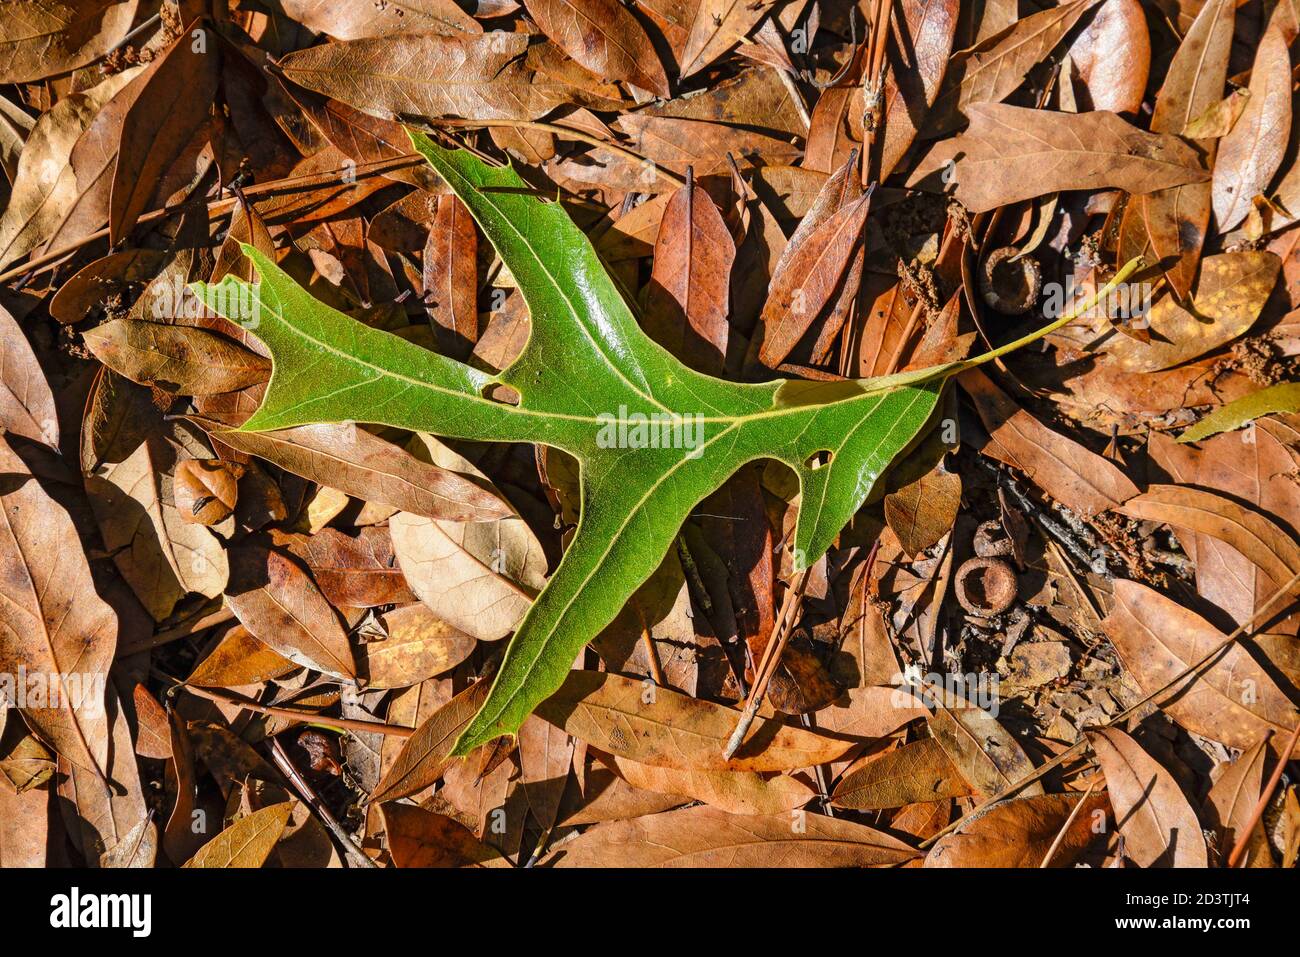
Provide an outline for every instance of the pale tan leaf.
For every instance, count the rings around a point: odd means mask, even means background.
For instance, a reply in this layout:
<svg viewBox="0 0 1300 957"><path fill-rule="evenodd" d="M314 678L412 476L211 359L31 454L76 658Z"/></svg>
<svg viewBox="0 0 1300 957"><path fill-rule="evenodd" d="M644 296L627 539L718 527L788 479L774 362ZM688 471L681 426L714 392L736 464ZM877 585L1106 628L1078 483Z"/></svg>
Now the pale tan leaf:
<svg viewBox="0 0 1300 957"><path fill-rule="evenodd" d="M183 867L189 868L261 868L284 833L294 802L288 801L261 809L238 819L201 848Z"/></svg>
<svg viewBox="0 0 1300 957"><path fill-rule="evenodd" d="M703 805L696 807L596 826L557 849L553 856L558 867L622 866L627 867L792 867L805 866L838 867L896 866L916 857L918 853L893 837L864 825L814 814L800 813L765 816L733 816Z"/></svg>
<svg viewBox="0 0 1300 957"><path fill-rule="evenodd" d="M1170 774L1153 759L1129 736L1116 727L1087 732L1087 738L1105 775L1110 799L1124 844L1122 853L1140 866L1207 867L1206 846L1196 814Z"/></svg>
<svg viewBox="0 0 1300 957"><path fill-rule="evenodd" d="M1194 732L1236 748L1246 748L1270 731L1287 736L1300 720L1300 713L1268 674L1240 644L1233 644L1212 659L1212 664L1197 675L1181 680L1162 699L1161 708L1175 721ZM1223 645L1227 637L1200 616L1154 590L1136 582L1120 580L1114 583L1115 605L1103 623L1107 635L1143 691L1153 693L1190 668L1213 649Z"/></svg>
<svg viewBox="0 0 1300 957"><path fill-rule="evenodd" d="M22 713L33 730L72 764L89 770L98 783L107 764L109 749L109 725L105 710L105 682L117 641L118 619L113 609L99 596L76 529L68 513L43 488L7 442L0 439L0 472L5 476L0 499L0 673L77 676L79 687L74 690L63 676L55 682L59 692L57 705L25 707Z"/></svg>

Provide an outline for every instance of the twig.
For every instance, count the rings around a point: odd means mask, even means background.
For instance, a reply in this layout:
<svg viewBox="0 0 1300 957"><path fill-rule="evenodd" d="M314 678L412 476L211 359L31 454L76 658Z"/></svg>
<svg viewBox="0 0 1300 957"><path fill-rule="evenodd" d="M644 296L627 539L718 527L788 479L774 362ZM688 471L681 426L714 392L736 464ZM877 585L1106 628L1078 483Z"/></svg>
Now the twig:
<svg viewBox="0 0 1300 957"><path fill-rule="evenodd" d="M368 857L360 850L291 761L276 738L271 736L270 743L271 753L274 761L311 809L323 822L342 846L349 860L361 868L379 869L377 864Z"/></svg>
<svg viewBox="0 0 1300 957"><path fill-rule="evenodd" d="M245 709L299 723L308 723L335 730L378 734L406 738L414 734L414 729L378 722L326 716L303 710L263 704L232 692L219 692L178 681L174 678L161 672L156 672L163 677L175 682L177 686L197 696L216 702L235 704Z"/></svg>
<svg viewBox="0 0 1300 957"><path fill-rule="evenodd" d="M1284 769L1295 749L1297 742L1300 738L1300 724L1296 724L1266 786L1262 792L1249 820L1228 858L1227 868L1235 868L1240 864L1246 852L1252 833L1265 812L1280 781Z"/></svg>
<svg viewBox="0 0 1300 957"><path fill-rule="evenodd" d="M1064 839L1074 821L1098 785L1095 780L1089 787L1083 796L1072 810L1063 824L1040 864L1040 868L1047 868Z"/></svg>
<svg viewBox="0 0 1300 957"><path fill-rule="evenodd" d="M234 613L224 604L218 608L196 618L191 618L141 641L118 648L115 657L121 658L159 647L170 642L194 635L201 631L224 623L234 618Z"/></svg>
<svg viewBox="0 0 1300 957"><path fill-rule="evenodd" d="M755 681L736 727L723 752L725 760L730 760L740 748L763 700L767 687L792 632L792 620L807 583L808 569L798 572L790 589L786 592L778 619L755 674Z"/></svg>
<svg viewBox="0 0 1300 957"><path fill-rule="evenodd" d="M430 122L436 125L458 128L513 128L537 130L586 143L595 147L608 150L637 165L644 167L648 165L655 175L670 182L676 186L684 186L687 179L628 149L580 130L550 122L500 119L475 119L471 120L440 118Z"/></svg>
<svg viewBox="0 0 1300 957"><path fill-rule="evenodd" d="M110 54L119 50L125 47L134 39L158 23L161 18L161 14L154 14L127 33L123 38L101 57L96 59L101 60Z"/></svg>
<svg viewBox="0 0 1300 957"><path fill-rule="evenodd" d="M1249 632L1253 632L1257 622L1264 621L1275 605L1300 582L1299 572L1271 596L1249 619L1199 659L1160 687L1145 696L1133 705L1098 726L1103 728L1116 725L1194 673L1199 677L1200 670L1220 653ZM1082 752L1088 743L1082 736L1078 741L1052 759L1035 769L984 801L963 816L920 844L921 849L927 847L954 830L971 817L981 813L989 807L1009 797Z"/></svg>
<svg viewBox="0 0 1300 957"><path fill-rule="evenodd" d="M782 69L776 69L777 73L790 96L806 134L811 131L811 117L806 104L794 78L789 71Z"/></svg>
<svg viewBox="0 0 1300 957"><path fill-rule="evenodd" d="M666 679L650 627L639 604L633 597L629 601L636 613L641 626L642 638L646 648L651 674L655 684L661 687L667 687Z"/></svg>
<svg viewBox="0 0 1300 957"><path fill-rule="evenodd" d="M883 120L883 100L886 53L893 12L893 0L877 0L875 15L869 40L869 55L863 83L863 117L864 139L861 172L861 181L864 186L873 180L873 158L875 141Z"/></svg>
<svg viewBox="0 0 1300 957"><path fill-rule="evenodd" d="M360 179L421 165L425 161L419 154L404 154L389 159L312 174L306 174L243 187L244 195L251 198L282 192L303 191L337 183L345 174L354 179ZM71 254L97 240L109 237L109 229L105 227L78 240L30 259L25 263L0 273L0 282L5 282L29 273L37 274ZM184 201L140 215L136 225L146 225L186 209L187 202ZM209 220L220 218L233 210L238 200L232 196L211 201L207 204Z"/></svg>

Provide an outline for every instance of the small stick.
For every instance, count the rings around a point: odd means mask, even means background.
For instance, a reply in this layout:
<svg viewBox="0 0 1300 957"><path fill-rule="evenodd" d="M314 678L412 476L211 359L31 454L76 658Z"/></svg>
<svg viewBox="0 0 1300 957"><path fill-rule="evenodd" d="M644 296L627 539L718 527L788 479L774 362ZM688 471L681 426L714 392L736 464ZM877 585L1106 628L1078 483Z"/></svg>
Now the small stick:
<svg viewBox="0 0 1300 957"><path fill-rule="evenodd" d="M641 627L642 637L646 650L652 677L657 686L666 687L667 683L652 633L641 608L634 598L629 600L637 615Z"/></svg>
<svg viewBox="0 0 1300 957"><path fill-rule="evenodd" d="M320 715L309 711L278 706L265 705L243 696L229 692L219 692L178 681L168 675L162 676L176 682L177 686L195 695L215 702L230 703L246 709L298 723L311 724L339 731L345 730L364 733L377 733L389 736L408 738L414 733L414 729L377 722Z"/></svg>
<svg viewBox="0 0 1300 957"><path fill-rule="evenodd" d="M1039 868L1047 868L1063 841L1070 827L1098 785L1095 780L1089 787L1083 796L1071 811L1044 857Z"/></svg>
<svg viewBox="0 0 1300 957"><path fill-rule="evenodd" d="M424 158L417 154L405 154L388 159L319 173L301 175L244 187L242 191L247 197L259 197L282 191L293 192L336 184L345 173L358 179L365 178L423 164ZM30 259L25 263L0 273L0 282L5 282L26 274L44 272L45 268L97 240L109 236L109 229L105 227L78 240ZM184 201L140 215L136 225L149 224L182 210L187 204ZM232 196L207 203L210 221L231 213L238 200Z"/></svg>
<svg viewBox="0 0 1300 957"><path fill-rule="evenodd" d="M798 573L790 590L786 592L779 617L771 639L767 645L755 675L755 681L737 725L723 752L725 760L730 760L740 748L761 704L769 682L776 669L781 655L792 633L791 621L807 582L808 569Z"/></svg>
<svg viewBox="0 0 1300 957"><path fill-rule="evenodd" d="M117 649L115 657L121 658L158 647L176 640L191 636L199 632L224 623L234 618L233 612L224 604L216 610L180 623L143 640Z"/></svg>
<svg viewBox="0 0 1300 957"><path fill-rule="evenodd" d="M656 176L678 186L686 185L685 178L628 149L580 130L558 124L546 122L502 119L462 119L440 118L432 121L435 125L459 128L513 128L537 130L579 141L612 152L639 166L649 165Z"/></svg>
<svg viewBox="0 0 1300 957"><path fill-rule="evenodd" d="M1254 809L1247 825L1240 836L1228 859L1227 868L1235 868L1240 864L1245 855L1251 835L1264 813L1280 781L1284 769L1295 749L1297 742L1300 738L1300 724L1298 724L1290 736L1275 768Z"/></svg>
<svg viewBox="0 0 1300 957"><path fill-rule="evenodd" d="M321 820L342 845L349 860L361 868L379 869L377 864L368 857L359 849L285 753L277 738L271 737L270 742L272 757L277 765L311 809Z"/></svg>
<svg viewBox="0 0 1300 957"><path fill-rule="evenodd" d="M798 88L794 78L789 71L782 69L776 69L777 73L790 96L805 132L811 132L811 117L801 92Z"/></svg>
<svg viewBox="0 0 1300 957"><path fill-rule="evenodd" d="M882 122L884 82L886 63L886 53L893 12L893 0L877 0L873 25L869 39L869 55L863 83L864 131L861 182L865 186L871 181L875 140Z"/></svg>

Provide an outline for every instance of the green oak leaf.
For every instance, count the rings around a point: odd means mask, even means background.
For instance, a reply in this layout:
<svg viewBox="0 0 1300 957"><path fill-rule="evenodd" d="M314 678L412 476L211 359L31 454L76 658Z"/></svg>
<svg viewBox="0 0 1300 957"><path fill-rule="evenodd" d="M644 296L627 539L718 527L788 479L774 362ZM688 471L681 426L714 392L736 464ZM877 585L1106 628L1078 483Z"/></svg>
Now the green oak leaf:
<svg viewBox="0 0 1300 957"><path fill-rule="evenodd" d="M445 149L412 131L413 144L468 208L514 277L531 313L531 335L521 355L501 374L488 374L357 321L315 300L265 255L245 245L260 280L251 286L229 276L218 283L193 286L209 308L251 329L272 353L273 372L264 400L243 430L270 430L314 423L358 421L470 440L539 443L565 450L580 462L580 524L562 560L518 627L483 706L456 743L456 755L517 730L525 718L560 686L579 651L614 619L628 598L657 568L691 510L745 463L776 458L797 472L801 495L794 545L795 568L805 569L825 552L888 468L920 435L934 414L946 376L1021 343L961 363L877 379L828 383L785 381L751 384L727 382L692 371L643 333L589 241L558 203L544 201L509 167L491 167L468 152ZM507 386L518 404L502 400Z"/></svg>

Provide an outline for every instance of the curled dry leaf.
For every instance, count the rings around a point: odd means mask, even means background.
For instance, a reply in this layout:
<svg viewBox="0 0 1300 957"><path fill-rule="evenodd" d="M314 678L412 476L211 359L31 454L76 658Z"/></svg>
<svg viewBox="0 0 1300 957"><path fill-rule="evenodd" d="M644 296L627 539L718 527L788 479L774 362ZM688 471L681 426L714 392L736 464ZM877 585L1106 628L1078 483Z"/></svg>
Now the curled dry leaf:
<svg viewBox="0 0 1300 957"><path fill-rule="evenodd" d="M916 480L885 496L883 505L886 522L895 533L903 549L910 557L938 543L952 528L957 516L961 498L962 484L960 476L949 471L940 464Z"/></svg>
<svg viewBox="0 0 1300 957"><path fill-rule="evenodd" d="M877 755L870 755L847 771L832 795L832 802L835 806L853 810L874 810L942 800L972 794L971 789L937 740L924 738L900 748Z"/></svg>
<svg viewBox="0 0 1300 957"><path fill-rule="evenodd" d="M1136 495L1138 490L1131 480L1111 462L1064 435L1049 429L998 389L983 372L975 369L962 374L957 380L975 403L980 418L992 439L981 452L1025 472L1052 497L1079 514L1090 516L1115 507Z"/></svg>
<svg viewBox="0 0 1300 957"><path fill-rule="evenodd" d="M140 80L140 93L124 116L111 180L108 216L111 245L121 242L148 208L161 180L207 120L218 84L220 51L194 42L193 32L199 28L197 19L179 33L173 44L150 62Z"/></svg>
<svg viewBox="0 0 1300 957"><path fill-rule="evenodd" d="M1256 52L1249 89L1250 96L1240 118L1220 142L1214 164L1213 195L1214 216L1221 232L1226 232L1239 224L1249 212L1256 196L1264 193L1281 163L1287 145L1291 123L1291 67L1288 45L1279 27L1273 25L1265 33Z"/></svg>
<svg viewBox="0 0 1300 957"><path fill-rule="evenodd" d="M382 615L379 619L389 632L385 639L366 642L361 646L358 658L360 673L369 689L410 687L430 677L450 671L473 651L476 640L434 616L424 605L416 603L397 608Z"/></svg>
<svg viewBox="0 0 1300 957"><path fill-rule="evenodd" d="M1156 100L1150 127L1154 133L1179 134L1223 96L1232 42L1235 8L1235 0L1209 0L1200 9L1177 50ZM1160 262L1170 284L1178 296L1185 300L1193 288L1202 247L1206 237L1212 206L1212 184L1195 183L1157 192L1131 202L1125 213L1124 227L1129 227L1130 216L1135 224L1132 229L1141 234L1138 249L1150 244L1153 260ZM1217 144L1201 142L1211 161Z"/></svg>
<svg viewBox="0 0 1300 957"><path fill-rule="evenodd" d="M498 32L475 35L398 34L315 46L286 55L278 64L285 77L302 86L374 114L395 118L410 116L535 120L555 105L545 86L532 83L533 77L520 60L528 45L526 34Z"/></svg>
<svg viewBox="0 0 1300 957"><path fill-rule="evenodd" d="M687 30L687 36L678 60L680 76L684 79L702 70L750 32L767 11L767 7L738 0L701 0L694 8L694 16Z"/></svg>
<svg viewBox="0 0 1300 957"><path fill-rule="evenodd" d="M1220 768L1221 772L1206 798L1206 809L1219 838L1217 849L1221 860L1226 860L1252 821L1253 814L1261 796L1267 751L1263 740L1245 750L1236 760ZM1272 866L1273 862L1261 821L1255 821L1249 839L1246 866Z"/></svg>
<svg viewBox="0 0 1300 957"><path fill-rule="evenodd" d="M476 269L477 235L472 218L462 202L452 194L437 197L436 213L425 243L422 276L426 304L435 325L441 352L459 359L467 358L479 338L480 332L477 305L478 286Z"/></svg>
<svg viewBox="0 0 1300 957"><path fill-rule="evenodd" d="M1198 451L1195 473L1178 481L1216 491L1266 515L1276 517L1282 529L1293 533L1300 513L1300 486L1289 478L1297 463L1291 445L1296 435L1282 421L1265 420L1243 436L1224 435L1206 442ZM1195 533L1189 554L1196 556L1196 586L1199 593L1237 623L1246 623L1285 582L1275 581L1246 556L1226 542L1203 533ZM1293 613L1283 618L1271 614L1262 631L1279 635L1295 634L1300 621Z"/></svg>
<svg viewBox="0 0 1300 957"><path fill-rule="evenodd" d="M103 56L123 40L131 29L139 0L19 0L9 6L0 22L0 83L25 83L73 71Z"/></svg>
<svg viewBox="0 0 1300 957"><path fill-rule="evenodd" d="M510 510L496 495L476 482L437 465L422 461L353 423L312 425L262 432L219 430L213 436L233 449L260 457L290 472L365 500L374 501L422 516L453 521L490 521L510 514Z"/></svg>
<svg viewBox="0 0 1300 957"><path fill-rule="evenodd" d="M983 40L970 50L950 59L940 92L924 128L925 133L932 136L958 128L974 104L1001 102L1019 86L1031 69L1046 58L1097 0L1073 0L1012 22L1006 29Z"/></svg>
<svg viewBox="0 0 1300 957"><path fill-rule="evenodd" d="M499 640L515 628L544 582L545 558L535 537L521 518L511 517L488 523L469 524L441 521L401 511L390 518L389 529L399 564L413 592L438 616L468 634L485 641Z"/></svg>
<svg viewBox="0 0 1300 957"><path fill-rule="evenodd" d="M429 716L406 741L393 763L370 797L372 803L395 800L417 793L437 781L456 759L451 756L453 744L486 698L491 681L482 679L457 695Z"/></svg>
<svg viewBox="0 0 1300 957"><path fill-rule="evenodd" d="M284 676L299 666L254 637L243 625L236 625L227 631L215 647L196 667L187 679L188 683L202 687L235 687L254 684Z"/></svg>
<svg viewBox="0 0 1300 957"><path fill-rule="evenodd" d="M435 868L485 866L491 862L506 865L499 851L480 841L473 832L453 818L414 806L396 803L385 803L382 807L389 849L394 865L400 868Z"/></svg>
<svg viewBox="0 0 1300 957"><path fill-rule="evenodd" d="M175 452L169 443L156 435L146 440L128 458L86 479L86 488L103 540L121 574L149 613L158 621L165 619L183 596L194 591L210 598L221 595L230 577L227 553L214 534L178 509L174 478Z"/></svg>
<svg viewBox="0 0 1300 957"><path fill-rule="evenodd" d="M688 797L730 814L743 815L772 815L790 811L807 803L816 793L805 783L788 775L767 777L751 772L707 771L687 771L651 766L612 756L609 761L620 775L633 786L646 790Z"/></svg>
<svg viewBox="0 0 1300 957"><path fill-rule="evenodd" d="M670 94L667 77L646 31L628 9L616 0L524 0L526 8L543 32L577 62L597 76L626 81L666 99Z"/></svg>
<svg viewBox="0 0 1300 957"><path fill-rule="evenodd" d="M406 584L405 579L397 565L390 537L384 528L364 526L353 537L333 528L325 528L313 535L289 535L274 531L271 538L304 562L324 595L332 603L341 607L363 608L412 602L417 600Z"/></svg>
<svg viewBox="0 0 1300 957"><path fill-rule="evenodd" d="M106 763L101 769L91 769L72 762L63 753L59 754L57 795L75 811L75 820L70 822L69 835L87 859L106 867L103 859L123 842L148 814L128 718L113 684L109 682L104 690L103 717L110 730Z"/></svg>
<svg viewBox="0 0 1300 957"><path fill-rule="evenodd" d="M57 449L59 444L59 424L52 391L22 329L7 310L0 306L0 427L5 431L31 439Z"/></svg>
<svg viewBox="0 0 1300 957"><path fill-rule="evenodd" d="M517 742L522 784L528 804L533 816L544 829L552 827L557 821L573 762L575 750L574 743L567 732L533 715L521 725Z"/></svg>
<svg viewBox="0 0 1300 957"><path fill-rule="evenodd" d="M451 35L482 32L482 27L452 0L405 0L400 4L377 5L367 0L279 0L277 6L290 18L319 33L325 33L339 40L350 40L404 33L427 32Z"/></svg>
<svg viewBox="0 0 1300 957"><path fill-rule="evenodd" d="M133 78L131 70L105 80L89 90L64 97L38 119L23 148L9 201L0 217L0 268L5 267L50 240L81 195L77 175L69 163L73 149L100 109Z"/></svg>
<svg viewBox="0 0 1300 957"><path fill-rule="evenodd" d="M267 380L270 370L269 360L217 334L199 328L125 319L114 319L84 333L85 344L95 356L108 367L134 382L188 395L207 395L237 391Z"/></svg>
<svg viewBox="0 0 1300 957"><path fill-rule="evenodd" d="M1001 791L1034 771L1032 763L1011 734L999 724L995 717L982 709L965 705L958 701L949 701L947 706L937 706L928 721L930 732L960 773L977 793L987 798ZM1017 792L1026 798L1043 793L1042 784L1036 781Z"/></svg>
<svg viewBox="0 0 1300 957"><path fill-rule="evenodd" d="M888 65L883 96L883 134L880 141L879 177L884 180L907 152L924 117L924 109L935 100L952 49L958 16L959 0L921 0L917 2L903 4L893 19L886 59Z"/></svg>
<svg viewBox="0 0 1300 957"><path fill-rule="evenodd" d="M779 262L761 318L764 335L759 356L764 365L775 368L794 348L839 289L841 280L862 239L863 229L870 207L869 193L841 207L802 236L794 237Z"/></svg>
<svg viewBox="0 0 1300 957"><path fill-rule="evenodd" d="M1068 48L1068 55L1083 82L1089 101L1081 108L1135 114L1140 110L1147 84L1151 55L1151 50L1147 22L1140 0L1105 0Z"/></svg>
<svg viewBox="0 0 1300 957"><path fill-rule="evenodd" d="M173 485L176 508L182 520L208 526L218 524L233 513L238 497L238 480L244 472L244 466L219 460L187 459L177 463Z"/></svg>
<svg viewBox="0 0 1300 957"><path fill-rule="evenodd" d="M1102 348L1127 372L1154 372L1187 362L1230 342L1246 332L1255 322L1273 290L1281 267L1281 260L1269 251L1237 251L1204 258L1189 308L1184 308L1172 295L1161 298L1148 312L1150 341L1142 341L1127 335L1113 335Z"/></svg>
<svg viewBox="0 0 1300 957"><path fill-rule="evenodd" d="M167 715L157 700L142 683L137 683L132 692L134 723L136 731L135 750L140 755L157 759L166 759L172 756L170 723Z"/></svg>
<svg viewBox="0 0 1300 957"><path fill-rule="evenodd" d="M718 207L705 189L698 185L673 192L663 213L655 243L653 272L647 294L645 328L650 335L693 369L711 374L721 374L728 347L729 280L736 253L736 245Z"/></svg>

